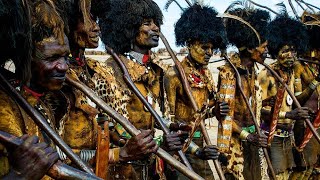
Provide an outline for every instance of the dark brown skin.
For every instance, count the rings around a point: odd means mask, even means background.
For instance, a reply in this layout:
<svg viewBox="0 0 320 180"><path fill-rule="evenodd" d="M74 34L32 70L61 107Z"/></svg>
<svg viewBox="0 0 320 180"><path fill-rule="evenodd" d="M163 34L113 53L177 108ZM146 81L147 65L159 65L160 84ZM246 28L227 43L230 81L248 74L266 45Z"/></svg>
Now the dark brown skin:
<svg viewBox="0 0 320 180"><path fill-rule="evenodd" d="M273 76L263 74L259 77L259 81L262 87L262 88L266 90L263 94L263 99L265 99L271 103L274 103L275 99L275 96L277 92L277 87L275 84L276 82ZM295 56L297 56L296 52L294 48L286 45L287 46L284 46L279 50L277 59L280 65L283 69L292 69L293 64L297 57ZM302 108L297 108L286 113L286 118L297 120L303 120L314 116L314 111L306 107L300 107ZM267 110L263 110L262 113L266 116L271 117L271 112ZM267 104L266 102L263 104Z"/></svg>
<svg viewBox="0 0 320 180"><path fill-rule="evenodd" d="M247 141L256 146L262 147L266 148L268 146L267 139L268 137L262 133L260 137L259 135L255 133L256 134L251 134L247 137Z"/></svg>
<svg viewBox="0 0 320 180"><path fill-rule="evenodd" d="M203 65L207 65L209 62L209 61L213 54L213 47L212 43L202 43L198 41L193 42L195 43L190 44L189 50L190 54L189 52L188 58L193 60L194 63L199 64L199 66Z"/></svg>
<svg viewBox="0 0 320 180"><path fill-rule="evenodd" d="M219 150L217 146L212 145L208 145L203 148L199 148L196 152L195 154L199 159L206 160L210 160L210 159L214 160L218 159L220 152L219 154Z"/></svg>
<svg viewBox="0 0 320 180"><path fill-rule="evenodd" d="M125 146L120 149L120 161L124 162L134 160L142 159L149 156L151 153L155 153L158 149L159 147L153 139L153 132L150 130L141 130L140 134L128 140L128 141Z"/></svg>
<svg viewBox="0 0 320 180"><path fill-rule="evenodd" d="M317 77L309 68L308 65L312 67L314 65L310 64L306 65L306 64L300 62L296 62L298 63L295 63L294 68L295 78L297 79L301 79L301 82L297 84L295 82L295 91L300 92L301 92L301 94L297 96L296 96L298 100L301 104L305 104L309 107L310 107L309 104L311 102L306 103L314 93L315 91L308 86L312 81L314 79L319 82L320 80L320 75L319 73ZM307 57L308 59L312 59L312 57ZM318 72L319 70L319 65L317 68ZM317 102L316 105L317 107Z"/></svg>
<svg viewBox="0 0 320 180"><path fill-rule="evenodd" d="M159 43L159 36L160 30L159 25L155 24L154 20L152 19L145 19L141 26L140 25L139 31L140 31L136 38L136 39L133 45L133 51L138 52L143 54L147 54L150 49L154 47L157 47Z"/></svg>
<svg viewBox="0 0 320 180"><path fill-rule="evenodd" d="M189 131L193 130L191 129L193 128L188 125L183 123L171 123L170 125L170 129L171 133L167 135L164 136L164 149L167 151L178 151L182 149L185 141L188 137L189 135Z"/></svg>
<svg viewBox="0 0 320 180"><path fill-rule="evenodd" d="M300 107L302 108L297 108L291 111L286 113L286 118L297 120L300 120L309 119L313 117L315 117L315 113L311 108L307 107Z"/></svg>
<svg viewBox="0 0 320 180"><path fill-rule="evenodd" d="M261 63L265 61L266 55L268 51L267 46L267 44L269 43L265 42L258 47L254 49L250 49L247 51L251 54L250 55L249 57L245 56L241 56L241 64L249 69L253 67L254 66L254 62L259 62ZM267 147L267 136L263 134L262 133L260 137L258 133L253 133L248 135L246 140L250 143L256 146L263 147ZM235 132L239 134L241 133L242 129L238 124L234 123L233 124L233 132Z"/></svg>
<svg viewBox="0 0 320 180"><path fill-rule="evenodd" d="M178 120L182 120L186 122L190 122L194 121L193 117L189 117L187 114L193 112L192 106L189 104L187 104L191 102L184 100L185 94L180 79L175 76L168 76L165 81L165 85L168 92L167 96L168 96L169 105ZM203 43L196 41L188 45L189 53L187 57L196 69L200 69L204 66L208 64L209 60L213 54L213 47L212 43ZM215 103L213 97L209 97L208 90L209 89L192 88L193 94L197 103L199 107L206 107L206 105L209 107L213 107ZM211 146L207 146L203 148L199 148L195 155L201 159L216 159L218 156L218 148ZM224 102L219 102L213 110L218 119L227 114L229 110L228 104ZM207 104L206 99L210 99L209 105ZM183 117L179 116L183 113Z"/></svg>
<svg viewBox="0 0 320 180"><path fill-rule="evenodd" d="M226 116L228 113L230 109L228 103L224 102L219 102L217 106L216 106L214 110L215 112L216 118L220 121L222 117Z"/></svg>
<svg viewBox="0 0 320 180"><path fill-rule="evenodd" d="M39 143L39 139L37 136L33 136L23 135L21 138L24 142L13 151L11 158L12 168L9 174L2 179L15 179L34 180L41 179L46 173L50 168L59 158L58 154L54 151L52 147L49 146L45 143Z"/></svg>
<svg viewBox="0 0 320 180"><path fill-rule="evenodd" d="M100 28L94 19L96 18L91 17L91 25L92 25L87 31L84 26L83 18L79 18L76 30L73 33L74 39L76 39L77 43L77 45L81 48L97 48L99 44L98 45L99 40Z"/></svg>
<svg viewBox="0 0 320 180"><path fill-rule="evenodd" d="M158 147L153 139L153 132L150 130L141 130L140 134L130 139L126 142L122 139L116 136L111 136L118 140L115 141L121 145L126 144L120 148L120 161L124 162L127 161L142 159L157 151ZM94 48L98 47L98 37L100 33L100 28L96 22L94 16L90 19L92 27L85 29L83 19L84 18L80 17L75 31L73 33L73 39L70 40L72 55L75 57L77 57L84 54L84 48ZM158 45L158 40L154 39L155 34L159 39L159 27L155 25L152 19L151 20L147 20L141 25L140 29L140 33L136 39L136 42L134 46L136 49L140 49L144 52L148 52L149 49Z"/></svg>
<svg viewBox="0 0 320 180"><path fill-rule="evenodd" d="M64 44L59 44L58 40L52 37L46 39L36 44L35 54L32 60L32 75L30 87L34 90L40 93L48 91L53 91L61 89L61 88L66 76L66 71L68 70L68 66L66 62L66 57L69 53L69 46L68 41L66 37L64 39Z"/></svg>

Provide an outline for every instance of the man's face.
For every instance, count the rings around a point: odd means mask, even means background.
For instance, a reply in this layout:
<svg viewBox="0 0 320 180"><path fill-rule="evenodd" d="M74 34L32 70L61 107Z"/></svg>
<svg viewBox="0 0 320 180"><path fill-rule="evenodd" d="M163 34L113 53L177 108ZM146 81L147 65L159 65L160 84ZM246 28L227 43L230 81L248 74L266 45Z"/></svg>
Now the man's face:
<svg viewBox="0 0 320 180"><path fill-rule="evenodd" d="M207 65L209 62L209 61L213 54L212 50L213 48L213 44L211 43L202 43L198 41L196 41L190 45L189 50L191 57L197 64L203 65Z"/></svg>
<svg viewBox="0 0 320 180"><path fill-rule="evenodd" d="M100 30L100 28L97 23L92 19L96 19L92 17L91 16L90 22L91 20L91 27L90 27L87 29L85 29L83 17L82 16L78 18L78 21L77 26L74 32L73 33L74 40L77 45L82 48L97 48L98 46Z"/></svg>
<svg viewBox="0 0 320 180"><path fill-rule="evenodd" d="M290 46L286 45L282 47L278 53L278 57L277 58L280 64L283 66L288 68L293 66L293 64L297 57L297 54L295 50L292 46Z"/></svg>
<svg viewBox="0 0 320 180"><path fill-rule="evenodd" d="M251 59L252 59L258 62L263 63L267 56L268 52L268 48L267 47L268 43L267 41L263 43L253 50L248 51L251 53Z"/></svg>
<svg viewBox="0 0 320 180"><path fill-rule="evenodd" d="M159 43L159 38L160 28L155 23L153 19L145 19L139 29L139 33L136 38L135 40L135 44L139 47L150 49L154 47L157 47Z"/></svg>
<svg viewBox="0 0 320 180"><path fill-rule="evenodd" d="M36 46L35 54L32 61L32 76L31 80L32 86L43 91L52 91L61 89L63 83L66 77L66 73L68 69L68 64L67 66L66 58L70 52L67 37L65 36L63 45L59 44L57 39L53 37L47 38L42 41L37 43Z"/></svg>

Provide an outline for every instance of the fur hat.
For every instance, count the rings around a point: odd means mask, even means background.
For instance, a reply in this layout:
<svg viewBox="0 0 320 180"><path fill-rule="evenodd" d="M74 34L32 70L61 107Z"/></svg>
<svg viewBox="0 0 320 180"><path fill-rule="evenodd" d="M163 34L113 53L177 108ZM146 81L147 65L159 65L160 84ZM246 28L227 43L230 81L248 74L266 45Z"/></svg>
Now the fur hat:
<svg viewBox="0 0 320 180"><path fill-rule="evenodd" d="M236 46L237 48L241 48L245 47L249 49L252 49L258 46L259 46L259 42L255 34L252 29L243 23L239 21L232 19L227 19L226 21L226 25L227 37L230 44ZM270 21L270 15L268 11L257 9L251 9L247 10L244 8L239 8L231 10L228 13L239 17L248 22L259 34L262 42L261 43L265 41L266 29L267 26Z"/></svg>
<svg viewBox="0 0 320 180"><path fill-rule="evenodd" d="M85 28L87 29L91 27L92 20L95 21L97 20L98 16L102 16L103 14L109 10L109 0L59 0L64 2L65 3L58 5L60 10L61 9L64 16L68 18L64 19L66 23L70 27L69 31L72 32L77 28L79 18L83 18Z"/></svg>
<svg viewBox="0 0 320 180"><path fill-rule="evenodd" d="M30 16L29 7L27 3L23 4L22 0L0 0L0 19L1 23L0 30L0 62L2 67L6 61L10 59L14 62L16 69L15 73L16 77L24 82L30 79L31 73L31 55L32 51L31 28L31 20Z"/></svg>
<svg viewBox="0 0 320 180"><path fill-rule="evenodd" d="M311 14L308 16L306 12L305 14L307 15L301 20L305 23L308 23L307 28L308 33L310 42L309 43L309 47L311 50L314 49L319 49L320 47L320 28L319 26L320 16L319 12L318 14Z"/></svg>
<svg viewBox="0 0 320 180"><path fill-rule="evenodd" d="M275 58L282 47L286 45L293 46L294 46L296 50L298 53L302 53L306 51L308 47L309 39L308 33L307 32L307 28L299 21L292 18L287 15L281 15L277 17L271 22L270 23L267 28L267 36L269 53Z"/></svg>
<svg viewBox="0 0 320 180"><path fill-rule="evenodd" d="M217 17L218 12L211 7L206 6L202 6L195 4L187 9L183 12L180 18L175 25L175 30L176 44L179 46L183 46L187 44L195 41L199 41L205 43L211 42L215 49L221 49L225 48L226 44L226 35L225 30L222 19Z"/></svg>
<svg viewBox="0 0 320 180"><path fill-rule="evenodd" d="M139 29L142 24L144 19L153 19L159 28L162 23L163 16L161 10L155 2L151 0L111 0L110 5L110 11L103 16L99 18L99 23L101 30L102 35L101 36L103 43L107 45L113 49L117 53L121 54L130 51L131 45L134 41L139 32Z"/></svg>
<svg viewBox="0 0 320 180"><path fill-rule="evenodd" d="M59 0L54 1L48 0L34 0L31 5L32 9L32 38L34 42L39 42L43 40L45 38L52 36L56 37L59 41L60 45L64 43L65 27L65 23L62 18L59 11L58 12L57 5L59 3L63 3Z"/></svg>

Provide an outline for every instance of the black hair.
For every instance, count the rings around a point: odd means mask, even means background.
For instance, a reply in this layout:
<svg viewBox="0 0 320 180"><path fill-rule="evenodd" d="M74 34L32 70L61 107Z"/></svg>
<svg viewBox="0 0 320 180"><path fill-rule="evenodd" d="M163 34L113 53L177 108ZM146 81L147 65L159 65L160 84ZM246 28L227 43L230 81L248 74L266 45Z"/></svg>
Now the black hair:
<svg viewBox="0 0 320 180"><path fill-rule="evenodd" d="M213 48L216 49L220 48L221 49L225 48L226 44L226 35L224 26L221 18L216 17L218 13L216 10L211 7L205 6L203 7L197 4L195 4L187 9L183 12L180 18L175 25L175 30L176 44L179 46L183 46L187 44L192 43L195 41L199 41L205 43L211 42L213 44Z"/></svg>
<svg viewBox="0 0 320 180"><path fill-rule="evenodd" d="M286 45L293 46L298 53L303 53L308 49L309 37L307 32L307 28L299 21L292 18L287 15L281 15L276 17L273 21L271 21L267 28L267 34L268 46L269 52L273 58L275 58L282 47Z"/></svg>
<svg viewBox="0 0 320 180"><path fill-rule="evenodd" d="M320 47L320 27L317 25L308 25L307 28L308 33L310 42L309 43L310 48L312 49L310 50L315 49L319 49ZM311 21L318 20L320 18L320 14L318 12L318 14L313 15L317 17L317 19L313 19L313 18L307 16L305 20L306 21Z"/></svg>
<svg viewBox="0 0 320 180"><path fill-rule="evenodd" d="M9 59L13 60L15 67L15 74L16 78L21 80L25 82L29 80L31 76L31 55L32 51L31 28L30 10L26 1L18 0L0 0L0 20L1 24L0 29L0 55L1 67Z"/></svg>
<svg viewBox="0 0 320 180"><path fill-rule="evenodd" d="M227 37L230 44L235 46L239 48L245 47L249 49L251 49L255 48L259 46L259 42L253 30L249 27L243 23L237 20L233 19L227 19L226 24ZM259 9L247 10L244 8L239 8L231 10L228 13L239 17L248 22L259 34L262 42L261 43L265 41L266 29L267 26L270 21L270 15L268 11L261 10Z"/></svg>
<svg viewBox="0 0 320 180"><path fill-rule="evenodd" d="M163 22L163 16L161 10L155 2L151 0L110 0L110 11L106 12L103 16L99 17L99 23L101 30L101 38L104 44L110 47L117 53L121 54L130 51L131 45L134 41L139 32L139 29L145 19L153 19L156 25L160 28Z"/></svg>

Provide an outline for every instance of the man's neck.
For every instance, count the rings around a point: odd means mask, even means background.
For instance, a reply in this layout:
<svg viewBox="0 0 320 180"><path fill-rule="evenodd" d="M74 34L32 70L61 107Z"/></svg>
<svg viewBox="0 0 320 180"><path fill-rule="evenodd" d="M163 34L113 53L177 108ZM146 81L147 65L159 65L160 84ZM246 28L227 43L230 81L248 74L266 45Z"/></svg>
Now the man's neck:
<svg viewBox="0 0 320 180"><path fill-rule="evenodd" d="M187 59L188 59L190 64L198 70L203 68L205 66L197 63L196 62L193 58L192 58L190 54L188 54Z"/></svg>
<svg viewBox="0 0 320 180"><path fill-rule="evenodd" d="M38 85L37 85L31 81L30 85L27 87L28 89L37 94L43 94L47 92L46 90Z"/></svg>
<svg viewBox="0 0 320 180"><path fill-rule="evenodd" d="M70 49L72 57L76 58L80 58L80 57L84 56L85 48L82 48L78 46L74 45L75 46L70 46Z"/></svg>
<svg viewBox="0 0 320 180"><path fill-rule="evenodd" d="M141 46L133 45L132 51L143 54L148 54L150 50L150 48L143 47Z"/></svg>

